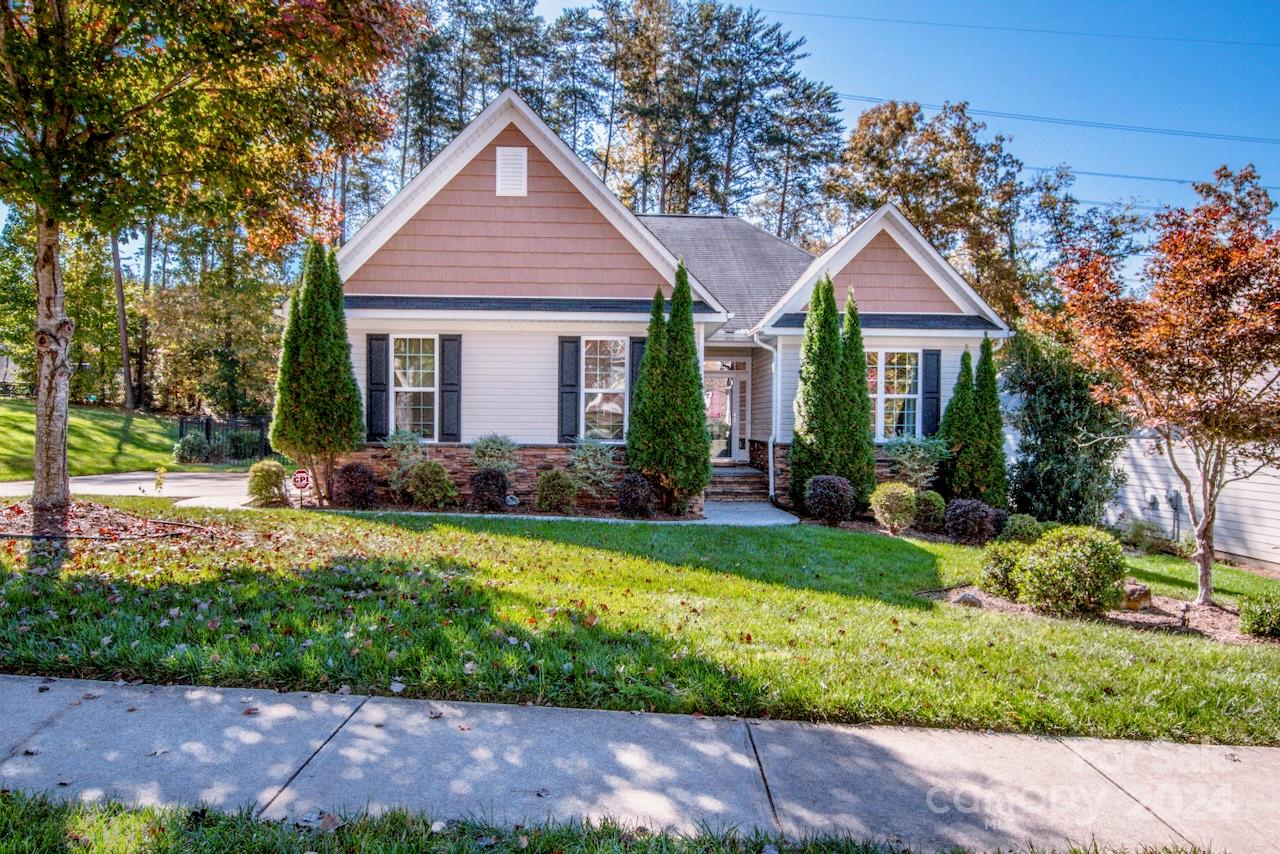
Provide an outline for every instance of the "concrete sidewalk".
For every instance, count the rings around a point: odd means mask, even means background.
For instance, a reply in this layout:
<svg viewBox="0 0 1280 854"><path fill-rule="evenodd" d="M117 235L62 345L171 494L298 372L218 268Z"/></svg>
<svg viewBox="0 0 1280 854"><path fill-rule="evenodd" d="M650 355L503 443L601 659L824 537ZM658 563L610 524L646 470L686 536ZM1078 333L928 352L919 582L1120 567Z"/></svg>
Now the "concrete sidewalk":
<svg viewBox="0 0 1280 854"><path fill-rule="evenodd" d="M0 676L0 786L88 800L115 798L130 804L205 804L227 810L250 804L267 819L292 819L314 810L344 812L405 807L437 817L478 817L504 824L610 817L656 830L691 832L704 826L800 835L831 832L907 845L917 849L1055 846L1093 840L1103 846L1199 845L1232 852L1274 851L1280 836L1280 813L1273 800L1280 787L1280 749L1051 738L889 727L848 727L712 718L197 687L120 686L101 682Z"/></svg>

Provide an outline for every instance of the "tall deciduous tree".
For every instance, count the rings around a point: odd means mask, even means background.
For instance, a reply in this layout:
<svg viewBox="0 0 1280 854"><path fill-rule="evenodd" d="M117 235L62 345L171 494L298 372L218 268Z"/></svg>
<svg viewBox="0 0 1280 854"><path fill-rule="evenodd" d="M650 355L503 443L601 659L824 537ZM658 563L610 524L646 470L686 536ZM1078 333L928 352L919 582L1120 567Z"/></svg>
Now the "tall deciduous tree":
<svg viewBox="0 0 1280 854"><path fill-rule="evenodd" d="M978 430L974 474L975 497L994 507L1005 508L1008 504L1008 479L1004 446L1004 425L999 396L998 378L995 364L993 343L989 337L984 336L976 371L974 401Z"/></svg>
<svg viewBox="0 0 1280 854"><path fill-rule="evenodd" d="M979 463L979 435L980 429L976 405L974 378L970 353L966 350L962 355L958 376L951 396L939 426L938 434L947 444L949 455L942 463L939 470L939 478L949 498L979 498L976 473Z"/></svg>
<svg viewBox="0 0 1280 854"><path fill-rule="evenodd" d="M318 497L325 502L330 500L337 456L354 449L364 434L361 398L353 372L342 304L342 286L334 254L314 241L306 252L301 286L293 299L284 336L271 431L271 446L310 468Z"/></svg>
<svg viewBox="0 0 1280 854"><path fill-rule="evenodd" d="M7 4L0 7L0 200L34 207L37 233L34 268L37 293L34 533L44 538L63 536L69 498L66 453L68 383L73 326L67 314L59 255L62 230L69 221L85 221L106 232L138 222L143 215L198 208L213 218L242 214L258 234L283 240L304 229L321 202L315 177L334 154L353 151L388 131L375 81L380 66L397 50L408 20L399 0L341 0L324 4L273 0L218 0L211 2L88 3L76 0Z"/></svg>
<svg viewBox="0 0 1280 854"><path fill-rule="evenodd" d="M687 271L682 261L678 267L671 302L671 313L667 328L663 395L665 406L663 421L666 431L666 452L660 475L662 484L671 494L673 511L682 512L691 498L701 493L710 481L710 437L706 420L699 349L693 319L691 290Z"/></svg>
<svg viewBox="0 0 1280 854"><path fill-rule="evenodd" d="M1095 390L1101 400L1115 404L1154 434L1181 482L1196 541L1193 559L1198 568L1198 605L1213 601L1214 522L1223 490L1229 483L1252 476L1266 465L1280 463L1280 236L1267 221L1275 206L1251 172L1242 179L1223 168L1213 184L1196 186L1203 203L1191 209L1171 209L1156 216L1157 239L1143 273L1145 288L1136 292L1123 283L1117 260L1086 245L1075 248L1057 274L1077 331L1076 351L1089 365L1104 372L1105 382Z"/></svg>
<svg viewBox="0 0 1280 854"><path fill-rule="evenodd" d="M841 389L840 329L833 284L828 276L823 276L815 285L806 317L801 345L799 381L793 405L795 420L793 441L789 453L789 493L792 505L803 510L805 486L812 476L835 474L841 457L839 450L840 407Z"/></svg>
<svg viewBox="0 0 1280 854"><path fill-rule="evenodd" d="M664 314L665 301L660 288L654 294L645 348L640 364L631 398L631 406L628 421L626 460L629 468L658 481L668 439L664 423L666 404L664 393L667 386L666 372L667 324Z"/></svg>
<svg viewBox="0 0 1280 854"><path fill-rule="evenodd" d="M854 492L856 508L860 510L868 507L871 494L876 485L875 448L872 431L873 412L868 386L867 364L857 305L852 287L847 297L841 336L838 384L839 404L835 414L837 419L836 434L839 456L835 472L848 480Z"/></svg>

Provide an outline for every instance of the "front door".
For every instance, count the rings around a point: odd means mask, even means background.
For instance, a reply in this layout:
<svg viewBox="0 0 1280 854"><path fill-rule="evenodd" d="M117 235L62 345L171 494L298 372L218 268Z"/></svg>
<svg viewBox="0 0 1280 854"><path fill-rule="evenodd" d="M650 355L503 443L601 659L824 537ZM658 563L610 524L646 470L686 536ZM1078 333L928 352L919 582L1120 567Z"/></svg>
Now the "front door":
<svg viewBox="0 0 1280 854"><path fill-rule="evenodd" d="M713 461L747 460L745 424L749 377L745 362L739 361L708 359L704 366L704 399L708 429L711 436L711 457Z"/></svg>

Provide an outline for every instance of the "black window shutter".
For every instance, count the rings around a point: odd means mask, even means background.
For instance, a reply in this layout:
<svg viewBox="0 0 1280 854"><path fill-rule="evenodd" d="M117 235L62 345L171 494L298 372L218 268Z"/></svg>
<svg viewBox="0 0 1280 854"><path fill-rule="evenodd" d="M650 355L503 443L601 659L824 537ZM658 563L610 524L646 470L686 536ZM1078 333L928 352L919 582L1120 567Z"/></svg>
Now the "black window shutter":
<svg viewBox="0 0 1280 854"><path fill-rule="evenodd" d="M940 384L941 378L940 364L941 350L924 350L922 369L922 431L925 436L936 434L940 420Z"/></svg>
<svg viewBox="0 0 1280 854"><path fill-rule="evenodd" d="M559 443L573 443L577 441L579 429L579 402L580 380L579 375L580 353L580 339L576 337L559 337Z"/></svg>
<svg viewBox="0 0 1280 854"><path fill-rule="evenodd" d="M629 392L634 394L634 388L638 378L641 361L644 353L647 340L645 337L631 337L629 343L630 347L629 356Z"/></svg>
<svg viewBox="0 0 1280 854"><path fill-rule="evenodd" d="M387 437L389 406L388 392L389 352L389 336L385 334L367 334L366 339L366 360L367 366L366 389L366 424L368 441L381 441Z"/></svg>
<svg viewBox="0 0 1280 854"><path fill-rule="evenodd" d="M439 386L440 402L440 433L439 440L443 442L460 442L461 335L440 335L440 382Z"/></svg>

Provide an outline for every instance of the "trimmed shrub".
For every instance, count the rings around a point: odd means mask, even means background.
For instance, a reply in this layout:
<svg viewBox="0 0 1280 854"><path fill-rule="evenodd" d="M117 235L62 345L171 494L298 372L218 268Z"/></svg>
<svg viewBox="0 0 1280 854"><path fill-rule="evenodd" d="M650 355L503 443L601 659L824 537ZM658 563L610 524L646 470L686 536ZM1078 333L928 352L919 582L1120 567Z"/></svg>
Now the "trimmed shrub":
<svg viewBox="0 0 1280 854"><path fill-rule="evenodd" d="M1064 526L1045 535L1027 548L1016 573L1018 600L1046 613L1067 616L1084 616L1101 614L1120 601L1127 568L1120 543L1112 536L1098 529L1085 526Z"/></svg>
<svg viewBox="0 0 1280 854"><path fill-rule="evenodd" d="M174 461L181 464L202 463L208 461L210 454L210 445L203 435L198 433L192 433L184 436L175 444L173 452Z"/></svg>
<svg viewBox="0 0 1280 854"><path fill-rule="evenodd" d="M509 491L509 483L506 473L496 468L481 468L470 478L471 494L471 505L473 509L484 512L500 512L506 509L506 497Z"/></svg>
<svg viewBox="0 0 1280 854"><path fill-rule="evenodd" d="M978 586L986 592L1014 601L1018 600L1018 575L1027 547L1025 543L1017 542L996 542L985 546Z"/></svg>
<svg viewBox="0 0 1280 854"><path fill-rule="evenodd" d="M289 503L285 484L286 470L280 462L268 459L260 461L250 467L248 475L248 492L255 506L281 506Z"/></svg>
<svg viewBox="0 0 1280 854"><path fill-rule="evenodd" d="M877 521L895 536L915 522L917 508L916 494L912 487L904 483L892 482L880 484L871 494L871 507Z"/></svg>
<svg viewBox="0 0 1280 854"><path fill-rule="evenodd" d="M339 467L334 476L334 502L340 506L356 509L370 509L377 506L378 477L372 468L362 462L350 462Z"/></svg>
<svg viewBox="0 0 1280 854"><path fill-rule="evenodd" d="M423 458L409 466L404 470L400 483L403 498L417 506L441 509L451 505L458 500L458 491L447 471L441 463Z"/></svg>
<svg viewBox="0 0 1280 854"><path fill-rule="evenodd" d="M658 495L651 482L644 476L634 472L627 472L618 482L617 491L619 510L622 515L631 518L651 518L654 514Z"/></svg>
<svg viewBox="0 0 1280 854"><path fill-rule="evenodd" d="M566 514L572 511L578 489L578 485L574 478L564 469L549 469L541 472L538 478L536 494L537 508L545 512Z"/></svg>
<svg viewBox="0 0 1280 854"><path fill-rule="evenodd" d="M947 533L955 542L970 545L983 545L995 536L991 508L983 502L973 499L955 499L948 503L945 511L944 522Z"/></svg>
<svg viewBox="0 0 1280 854"><path fill-rule="evenodd" d="M493 433L481 437L474 443L470 457L471 462L477 469L494 469L507 476L519 468L519 458L517 444L507 436Z"/></svg>
<svg viewBox="0 0 1280 854"><path fill-rule="evenodd" d="M990 507L993 530L996 536L999 536L1004 530L1010 515L1008 511L1000 507Z"/></svg>
<svg viewBox="0 0 1280 854"><path fill-rule="evenodd" d="M568 465L568 473L573 479L578 489L597 499L604 498L612 491L621 469L615 458L615 447L595 439L586 439L575 445L569 456Z"/></svg>
<svg viewBox="0 0 1280 854"><path fill-rule="evenodd" d="M945 516L946 504L944 499L938 492L931 490L923 490L916 495L916 510L915 527L924 532L937 533L945 530Z"/></svg>
<svg viewBox="0 0 1280 854"><path fill-rule="evenodd" d="M1044 527L1033 517L1026 514L1014 514L1009 516L997 539L1002 542L1034 543L1044 532Z"/></svg>
<svg viewBox="0 0 1280 854"><path fill-rule="evenodd" d="M1280 638L1280 594L1272 592L1258 595L1245 596L1240 602L1240 628L1243 633L1258 637Z"/></svg>
<svg viewBox="0 0 1280 854"><path fill-rule="evenodd" d="M883 451L889 462L890 468L896 480L906 483L918 492L929 489L937 476L939 467L949 454L946 441L936 437L911 437L891 440L883 446Z"/></svg>
<svg viewBox="0 0 1280 854"><path fill-rule="evenodd" d="M835 526L850 518L855 508L855 496L849 481L843 477L831 475L817 475L810 478L805 487L805 506L809 513L829 524Z"/></svg>

